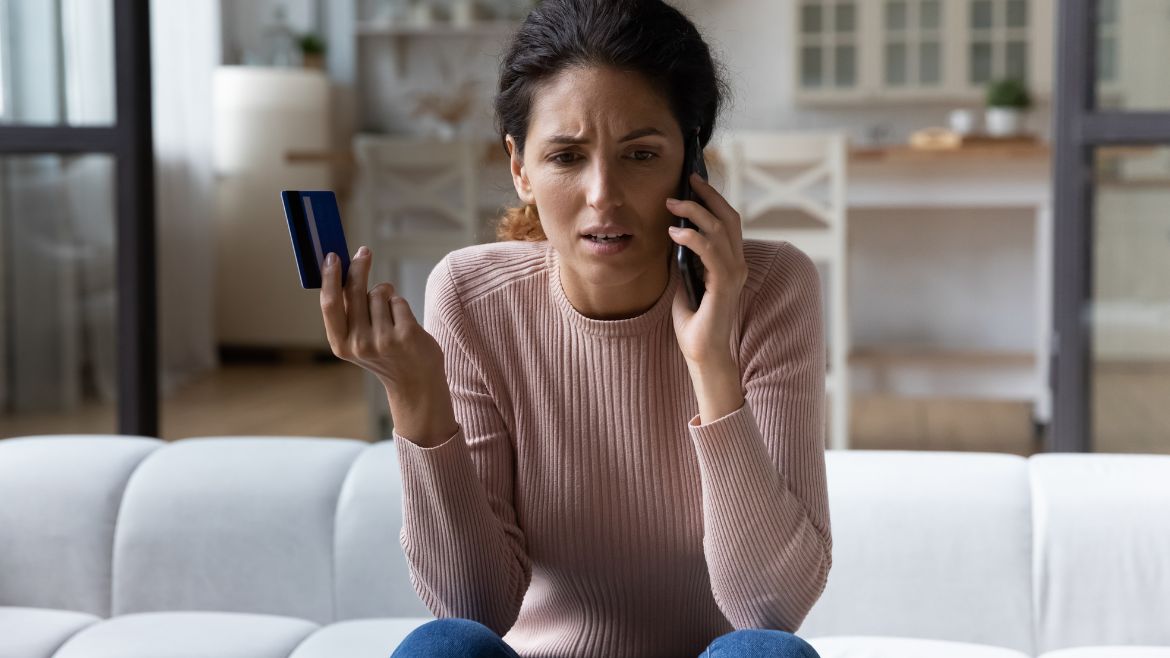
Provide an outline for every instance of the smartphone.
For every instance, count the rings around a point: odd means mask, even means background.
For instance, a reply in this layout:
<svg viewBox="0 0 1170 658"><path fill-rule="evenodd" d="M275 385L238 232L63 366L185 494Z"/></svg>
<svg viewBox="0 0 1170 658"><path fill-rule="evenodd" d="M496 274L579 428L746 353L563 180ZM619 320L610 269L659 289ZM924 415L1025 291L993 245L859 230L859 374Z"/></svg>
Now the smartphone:
<svg viewBox="0 0 1170 658"><path fill-rule="evenodd" d="M331 191L312 191L286 190L281 192L281 196L301 284L304 289L320 288L322 284L322 272L325 256L332 252L340 259L343 287L347 279L347 274L350 261L335 194Z"/></svg>
<svg viewBox="0 0 1170 658"><path fill-rule="evenodd" d="M697 310L705 293L704 271L701 259L691 249L675 243L673 258L681 273L691 310ZM692 200L702 204L690 185L689 177L692 172L698 172L704 181L709 179L697 130L688 144L684 157L684 162L679 191L677 198L681 200ZM697 226L687 218L676 216L676 226L698 230Z"/></svg>

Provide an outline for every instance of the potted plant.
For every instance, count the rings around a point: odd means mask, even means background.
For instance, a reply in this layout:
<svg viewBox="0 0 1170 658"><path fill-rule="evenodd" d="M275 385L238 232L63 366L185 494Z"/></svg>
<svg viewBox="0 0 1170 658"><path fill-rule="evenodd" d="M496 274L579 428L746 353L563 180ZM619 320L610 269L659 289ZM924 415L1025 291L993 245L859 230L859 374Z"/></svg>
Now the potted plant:
<svg viewBox="0 0 1170 658"><path fill-rule="evenodd" d="M304 67L321 70L324 69L324 63L325 43L320 37L312 33L307 33L302 35L298 39L298 44L300 48L302 56L302 63Z"/></svg>
<svg viewBox="0 0 1170 658"><path fill-rule="evenodd" d="M988 86L987 93L986 127L989 134L995 137L1008 137L1020 134L1023 130L1025 114L1032 106L1032 99L1026 85L1021 80L1009 78L995 81Z"/></svg>

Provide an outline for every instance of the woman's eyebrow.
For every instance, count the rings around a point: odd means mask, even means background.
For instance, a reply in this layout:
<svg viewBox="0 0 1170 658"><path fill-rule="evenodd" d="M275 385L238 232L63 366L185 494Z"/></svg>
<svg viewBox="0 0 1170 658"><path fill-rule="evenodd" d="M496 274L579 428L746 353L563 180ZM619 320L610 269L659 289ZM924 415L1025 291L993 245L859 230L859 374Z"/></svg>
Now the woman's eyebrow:
<svg viewBox="0 0 1170 658"><path fill-rule="evenodd" d="M659 129L652 127L644 127L635 130L622 137L619 141L623 142L628 141L649 135L655 135L665 137L665 134ZM567 134L556 134L549 137L546 142L550 144L581 144L589 141L586 139Z"/></svg>

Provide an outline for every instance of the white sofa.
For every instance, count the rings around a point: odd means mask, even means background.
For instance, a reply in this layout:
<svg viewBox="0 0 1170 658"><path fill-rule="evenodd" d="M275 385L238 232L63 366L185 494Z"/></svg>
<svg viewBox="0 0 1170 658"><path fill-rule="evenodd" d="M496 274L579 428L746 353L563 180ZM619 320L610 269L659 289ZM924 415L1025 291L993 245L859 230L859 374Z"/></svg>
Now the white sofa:
<svg viewBox="0 0 1170 658"><path fill-rule="evenodd" d="M41 658L386 658L408 632L431 617L411 589L398 538L401 516L398 471L393 444L286 437L210 437L166 443L146 438L78 435L0 439L0 657ZM1044 455L1027 459L1003 454L854 451L827 453L835 554L828 588L797 634L810 640L824 658L1020 658L1170 658L1170 456Z"/></svg>

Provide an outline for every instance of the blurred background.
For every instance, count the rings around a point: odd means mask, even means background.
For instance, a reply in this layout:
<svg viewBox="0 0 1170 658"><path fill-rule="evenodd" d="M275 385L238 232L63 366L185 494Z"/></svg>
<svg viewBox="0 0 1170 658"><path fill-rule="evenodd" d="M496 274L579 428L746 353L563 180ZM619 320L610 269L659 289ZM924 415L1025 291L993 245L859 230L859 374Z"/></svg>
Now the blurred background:
<svg viewBox="0 0 1170 658"><path fill-rule="evenodd" d="M424 279L444 252L492 238L501 209L517 203L491 110L501 49L533 4L528 0L159 0L0 0L0 438L45 433L146 433L169 439L206 435L304 435L383 439L391 432L383 391L358 368L333 357L325 341L316 291L300 288L278 194L281 189L336 190L350 246L370 245L377 261L375 279L394 281L421 317ZM1001 451L1027 455L1046 450L1170 453L1170 120L1170 0L678 0L725 67L734 93L706 152L713 180L744 217L746 237L790 240L815 257L822 268L829 350L827 448ZM150 55L148 72L127 42L133 35ZM1100 130L1080 130L1084 116L1103 118Z"/></svg>

